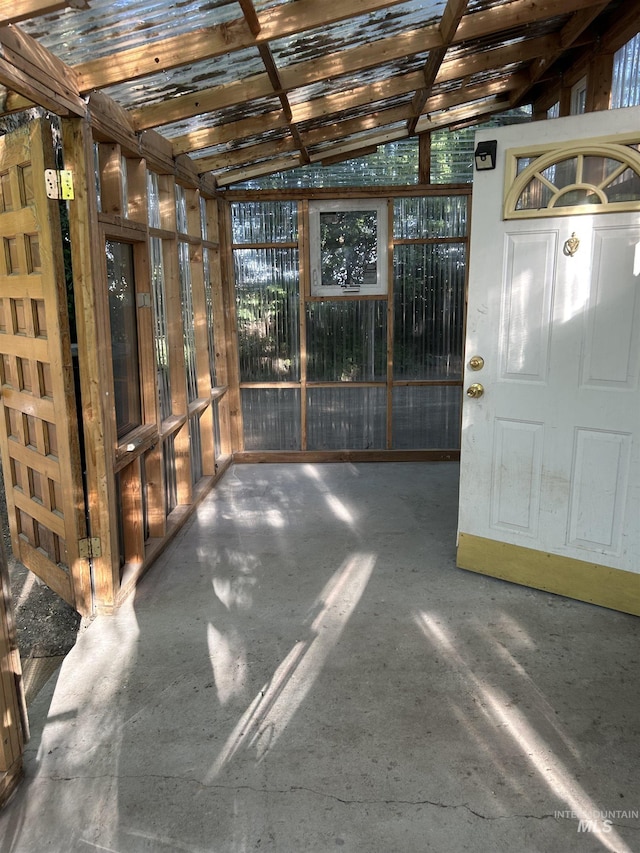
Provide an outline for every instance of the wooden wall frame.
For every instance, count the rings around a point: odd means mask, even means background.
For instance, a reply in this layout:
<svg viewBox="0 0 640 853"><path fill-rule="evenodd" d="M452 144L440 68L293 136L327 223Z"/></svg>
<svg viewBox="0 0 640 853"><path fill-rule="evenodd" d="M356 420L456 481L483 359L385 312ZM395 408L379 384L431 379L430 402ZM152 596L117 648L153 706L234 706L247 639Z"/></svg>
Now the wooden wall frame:
<svg viewBox="0 0 640 853"><path fill-rule="evenodd" d="M88 124L79 118L63 122L65 164L81 177L80 193L69 206L82 399L84 410L85 445L93 449L87 460L87 507L91 537L101 543L91 558L94 580L94 609L110 613L129 593L201 499L230 464L232 447L229 433L227 320L222 285L217 201L182 173L180 178L166 171L157 172L158 162L150 162L116 140L106 141L104 127L96 143ZM133 247L142 423L120 440L116 435L105 255L105 240L128 243ZM150 239L160 239L165 274L171 391L171 416L163 420L160 414L155 342L154 297L151 281ZM179 253L188 260L196 348L197 395L189 400L187 392ZM160 229L149 225L148 171L156 172L159 192ZM176 500L167 512L164 450L170 447L174 469ZM186 225L179 232L176 214L176 186L186 202ZM207 318L212 313L215 326L216 353L210 352ZM203 258L208 253L211 287L205 281ZM99 197L94 174L94 144L99 165ZM211 386L211 359L216 363L217 386ZM192 457L192 447L198 447L198 460Z"/></svg>

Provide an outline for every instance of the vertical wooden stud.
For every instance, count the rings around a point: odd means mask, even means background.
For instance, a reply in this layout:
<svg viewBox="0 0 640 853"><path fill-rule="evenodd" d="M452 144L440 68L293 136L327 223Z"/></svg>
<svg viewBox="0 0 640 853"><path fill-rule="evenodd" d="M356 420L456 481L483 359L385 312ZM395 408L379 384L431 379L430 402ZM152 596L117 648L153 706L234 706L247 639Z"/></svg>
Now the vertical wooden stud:
<svg viewBox="0 0 640 853"><path fill-rule="evenodd" d="M427 132L418 135L419 146L419 174L418 181L422 184L431 184L431 133Z"/></svg>
<svg viewBox="0 0 640 853"><path fill-rule="evenodd" d="M307 366L308 362L307 341L307 297L310 292L309 230L308 226L309 218L309 204L307 199L298 204L298 240L300 279L299 286L299 305L300 375L300 404L301 426L301 450L307 450L308 438L307 413L308 409L307 398Z"/></svg>
<svg viewBox="0 0 640 853"><path fill-rule="evenodd" d="M394 244L394 201L392 197L388 201L388 260L387 279L388 283L387 300L387 361L386 384L386 449L392 449L393 390L393 368L394 360L393 356L394 340L394 281L393 276L394 268L393 264Z"/></svg>
<svg viewBox="0 0 640 853"><path fill-rule="evenodd" d="M123 197L123 163L120 146L115 143L100 143L99 150L100 186L102 190L100 194L102 213L125 216L127 200Z"/></svg>
<svg viewBox="0 0 640 853"><path fill-rule="evenodd" d="M115 482L112 467L112 461L115 436L112 423L109 370L111 364L109 331L105 318L109 316L108 299L103 271L105 251L98 226L96 187L94 176L93 143L89 124L83 119L63 119L63 141L66 167L74 172L75 199L69 206L69 216L78 340L80 383L83 412L82 424L85 439L87 492L90 536L100 538L103 556L93 559L93 577L95 605L98 610L107 611L113 609L119 585L119 568L117 526L111 521L116 518Z"/></svg>
<svg viewBox="0 0 640 853"><path fill-rule="evenodd" d="M228 381L229 389L227 394L229 410L231 442L233 452L244 449L242 415L239 382L239 355L235 292L235 281L231 240L231 227L230 208L228 202L221 202L220 214L222 291L224 300L224 307L225 325L227 332L225 339L227 354Z"/></svg>

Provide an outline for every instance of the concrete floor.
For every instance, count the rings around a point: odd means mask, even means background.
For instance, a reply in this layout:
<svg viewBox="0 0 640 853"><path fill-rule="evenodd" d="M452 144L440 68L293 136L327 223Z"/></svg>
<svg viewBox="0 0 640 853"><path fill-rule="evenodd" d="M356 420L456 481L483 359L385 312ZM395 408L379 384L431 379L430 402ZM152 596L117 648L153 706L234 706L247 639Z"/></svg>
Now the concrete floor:
<svg viewBox="0 0 640 853"><path fill-rule="evenodd" d="M638 682L640 619L457 570L454 565L458 466L450 463L235 466L145 578L136 595L113 616L95 619L31 707L32 739L26 753L26 780L0 817L0 852L81 851L231 853L250 851L376 853L456 852L560 853L640 850L640 708Z"/></svg>

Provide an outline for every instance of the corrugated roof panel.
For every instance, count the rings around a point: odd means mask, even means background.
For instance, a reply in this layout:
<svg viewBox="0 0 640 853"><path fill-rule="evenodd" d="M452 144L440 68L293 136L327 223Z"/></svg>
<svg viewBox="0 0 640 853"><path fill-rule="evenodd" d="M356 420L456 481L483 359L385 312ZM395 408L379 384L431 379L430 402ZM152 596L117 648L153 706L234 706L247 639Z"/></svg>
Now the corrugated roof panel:
<svg viewBox="0 0 640 853"><path fill-rule="evenodd" d="M246 119L255 118L259 116L281 110L281 104L278 98L274 97L251 101L244 104L208 113L204 116L200 115L162 126L162 134L168 138L172 138L196 131L219 126L228 122L237 120L237 112L239 108L242 112L240 119Z"/></svg>
<svg viewBox="0 0 640 853"><path fill-rule="evenodd" d="M271 49L277 64L282 67L303 61L316 59L327 54L378 40L439 21L446 4L445 0L412 0L388 8L355 17L289 37L271 42Z"/></svg>
<svg viewBox="0 0 640 853"><path fill-rule="evenodd" d="M266 9L283 6L289 3L295 2L295 0L254 0L254 6L258 14Z"/></svg>
<svg viewBox="0 0 640 853"><path fill-rule="evenodd" d="M482 83L491 82L509 76L527 68L527 63L513 63L512 64L466 76L464 79L464 89ZM451 92L457 91L462 89L461 79L456 79L437 84L433 88L432 95L435 96Z"/></svg>
<svg viewBox="0 0 640 853"><path fill-rule="evenodd" d="M406 122L398 122L379 128L372 129L362 133L356 134L337 143L334 141L326 141L310 147L309 152L314 155L329 154L336 149L336 146L340 147L358 144L359 145L365 147L369 141L373 142L383 134L406 133Z"/></svg>
<svg viewBox="0 0 640 853"><path fill-rule="evenodd" d="M356 74L351 74L323 81L290 91L288 97L292 105L322 97L348 91L388 80L394 76L419 71L424 65L428 57L428 53L423 53L361 71Z"/></svg>
<svg viewBox="0 0 640 853"><path fill-rule="evenodd" d="M165 0L92 0L86 9L67 8L57 13L36 17L21 23L20 28L71 66L90 60L111 55L117 51L140 46L172 36L185 34L194 29L222 23L242 17L241 9L235 0L176 0L170 3Z"/></svg>
<svg viewBox="0 0 640 853"><path fill-rule="evenodd" d="M244 148L267 142L276 143L289 137L289 131L287 127L281 129L262 133L258 136L250 137L234 142L212 146L199 150L191 155L194 162L201 158L225 154L231 152L240 151Z"/></svg>
<svg viewBox="0 0 640 853"><path fill-rule="evenodd" d="M486 11L493 8L507 5L514 0L469 0L466 12L469 13Z"/></svg>
<svg viewBox="0 0 640 853"><path fill-rule="evenodd" d="M545 20L527 24L526 28L518 27L508 31L500 32L499 36L492 35L477 39L467 41L462 44L453 46L448 49L446 56L446 61L457 59L467 56L478 55L495 48L502 48L518 42L557 33L570 18L570 15L560 15Z"/></svg>
<svg viewBox="0 0 640 853"><path fill-rule="evenodd" d="M393 108L407 107L411 102L414 93L409 93L403 97L396 96L366 104L340 112L337 120L341 122L368 116L375 112L382 111ZM335 124L336 120L328 122L326 116L298 123L299 129L304 132Z"/></svg>
<svg viewBox="0 0 640 853"><path fill-rule="evenodd" d="M126 108L139 108L181 95L188 94L263 72L264 67L257 49L249 48L234 53L171 69L130 82L103 88L104 92Z"/></svg>

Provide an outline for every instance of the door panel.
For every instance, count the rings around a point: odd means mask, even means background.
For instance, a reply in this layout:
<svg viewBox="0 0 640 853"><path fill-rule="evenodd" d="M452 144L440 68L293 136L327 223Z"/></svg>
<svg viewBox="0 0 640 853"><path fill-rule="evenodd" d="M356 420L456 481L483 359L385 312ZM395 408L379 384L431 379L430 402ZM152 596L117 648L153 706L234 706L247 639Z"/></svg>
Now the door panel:
<svg viewBox="0 0 640 853"><path fill-rule="evenodd" d="M16 557L70 604L85 613L90 609L89 564L78 557L79 540L86 535L84 506L65 279L58 202L46 199L44 170L54 166L51 130L39 120L0 139L0 152L2 196L0 200L0 237L4 251L0 252L0 439L12 547Z"/></svg>
<svg viewBox="0 0 640 853"><path fill-rule="evenodd" d="M640 614L640 216L640 212L615 213L504 221L500 212L502 188L494 177L494 186L484 192L474 185L474 212L472 228L465 386L482 382L484 396L464 399L460 497L458 562L459 566ZM483 356L485 366L479 371L470 369L473 355Z"/></svg>

